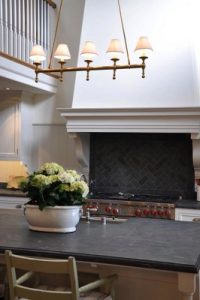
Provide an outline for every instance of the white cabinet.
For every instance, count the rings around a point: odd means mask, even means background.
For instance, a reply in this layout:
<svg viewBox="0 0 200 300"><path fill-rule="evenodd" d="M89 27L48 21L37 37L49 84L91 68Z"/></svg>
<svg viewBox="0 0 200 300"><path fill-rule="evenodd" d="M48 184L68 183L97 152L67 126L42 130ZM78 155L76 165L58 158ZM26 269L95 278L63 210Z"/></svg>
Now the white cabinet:
<svg viewBox="0 0 200 300"><path fill-rule="evenodd" d="M33 140L32 117L33 111L33 107L32 94L25 92L17 91L13 91L8 93L2 92L0 94L0 135L1 139L0 148L0 160L10 161L11 160L21 160L24 164L29 165L31 161L32 156L32 152L31 143Z"/></svg>
<svg viewBox="0 0 200 300"><path fill-rule="evenodd" d="M29 199L25 197L21 197L5 196L0 196L0 209L22 209L24 204L28 202Z"/></svg>
<svg viewBox="0 0 200 300"><path fill-rule="evenodd" d="M176 208L175 211L175 220L184 221L199 221L200 223L200 210L198 209L192 209L180 208Z"/></svg>
<svg viewBox="0 0 200 300"><path fill-rule="evenodd" d="M18 160L19 158L19 125L20 121L19 116L19 104L17 100L7 100L0 99L0 134L1 138L0 149L0 160Z"/></svg>

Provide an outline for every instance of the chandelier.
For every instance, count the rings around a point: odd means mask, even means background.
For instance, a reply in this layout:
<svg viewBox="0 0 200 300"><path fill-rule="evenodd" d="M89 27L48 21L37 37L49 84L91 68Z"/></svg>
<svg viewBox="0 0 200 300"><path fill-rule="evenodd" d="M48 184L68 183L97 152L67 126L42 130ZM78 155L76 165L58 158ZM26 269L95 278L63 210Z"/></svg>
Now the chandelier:
<svg viewBox="0 0 200 300"><path fill-rule="evenodd" d="M86 71L86 80L89 81L89 74L91 71L112 70L113 72L113 79L116 79L116 70L121 69L142 69L142 78L145 78L145 69L146 65L145 63L148 56L149 51L153 50L149 41L147 37L145 36L139 38L134 51L139 53L139 58L141 59L141 63L137 64L131 64L128 48L125 30L122 16L122 12L120 4L120 0L117 0L121 24L126 52L127 60L127 64L120 64L118 63L122 54L124 53L120 40L116 39L112 39L108 47L107 52L112 62L112 65L108 65L96 66L92 65L94 59L98 54L95 45L92 41L86 41L83 49L80 54L83 57L86 64L85 66L79 66L73 67L69 66L65 66L67 60L71 58L70 52L67 44L59 44L54 54L54 58L58 60L59 67L55 68L52 67L52 60L55 43L63 2L65 0L61 0L57 21L53 44L49 63L48 68L41 68L42 63L46 58L45 51L41 45L37 45L33 46L30 55L30 59L32 60L35 67L35 82L38 82L38 74L42 73L47 74L54 74L61 81L63 81L63 73L68 72L73 72Z"/></svg>

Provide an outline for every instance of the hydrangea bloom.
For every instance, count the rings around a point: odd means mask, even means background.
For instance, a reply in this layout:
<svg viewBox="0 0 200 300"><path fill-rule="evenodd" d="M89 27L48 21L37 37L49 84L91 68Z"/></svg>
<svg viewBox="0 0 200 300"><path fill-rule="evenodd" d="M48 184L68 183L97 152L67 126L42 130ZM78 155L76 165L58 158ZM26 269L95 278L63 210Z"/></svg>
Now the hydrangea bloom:
<svg viewBox="0 0 200 300"><path fill-rule="evenodd" d="M38 173L50 175L54 175L64 172L64 168L58 164L53 162L49 163L44 163L40 168L38 172Z"/></svg>
<svg viewBox="0 0 200 300"><path fill-rule="evenodd" d="M45 163L39 168L40 169L27 177L21 184L21 189L25 192L30 199L29 204L34 204L39 205L40 209L42 209L46 206L52 206L59 205L57 206L74 205L81 205L86 197L89 191L88 186L86 182L82 180L81 175L74 170L67 170L65 171L63 167L56 163Z"/></svg>

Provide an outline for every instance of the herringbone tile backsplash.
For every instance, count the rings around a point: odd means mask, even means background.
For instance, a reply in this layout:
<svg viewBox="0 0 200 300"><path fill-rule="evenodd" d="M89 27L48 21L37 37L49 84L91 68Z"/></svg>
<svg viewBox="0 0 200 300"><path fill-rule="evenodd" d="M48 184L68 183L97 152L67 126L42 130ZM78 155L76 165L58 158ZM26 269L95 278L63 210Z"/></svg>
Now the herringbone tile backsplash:
<svg viewBox="0 0 200 300"><path fill-rule="evenodd" d="M194 187L194 172L192 156L192 142L189 134L174 134L120 133L92 133L90 137L90 182L95 182L89 186L92 192L111 193L126 192L136 194L140 194L173 195L171 196L181 195L185 198L195 198Z"/></svg>

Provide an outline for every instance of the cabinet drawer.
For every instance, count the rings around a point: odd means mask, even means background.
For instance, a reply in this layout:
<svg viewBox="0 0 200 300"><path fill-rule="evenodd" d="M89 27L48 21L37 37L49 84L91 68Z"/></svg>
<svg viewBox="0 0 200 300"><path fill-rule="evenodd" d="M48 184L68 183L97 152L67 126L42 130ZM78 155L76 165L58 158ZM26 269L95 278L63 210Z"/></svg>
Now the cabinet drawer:
<svg viewBox="0 0 200 300"><path fill-rule="evenodd" d="M175 220L184 221L189 221L200 222L200 210L196 209L176 209L175 212Z"/></svg>

